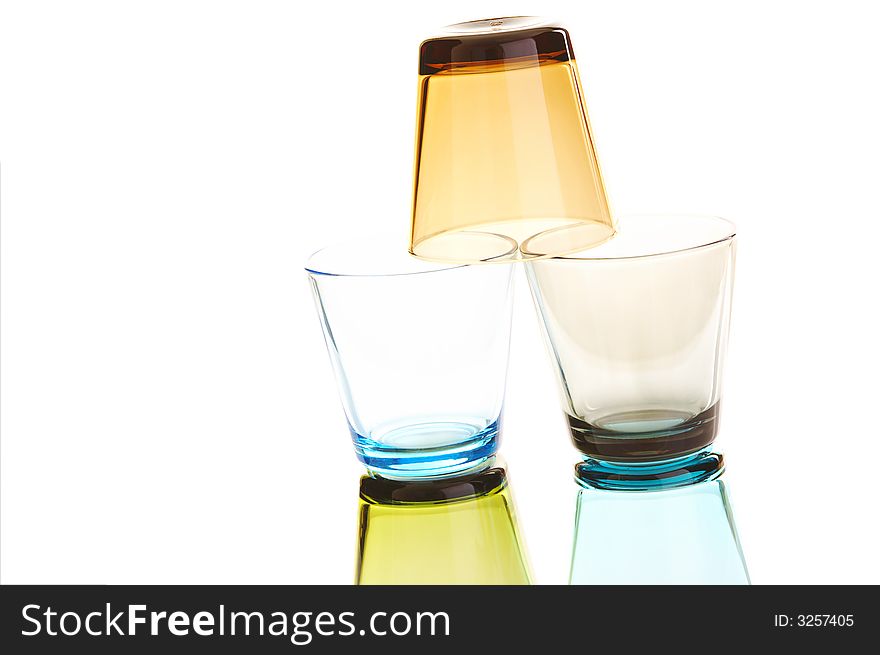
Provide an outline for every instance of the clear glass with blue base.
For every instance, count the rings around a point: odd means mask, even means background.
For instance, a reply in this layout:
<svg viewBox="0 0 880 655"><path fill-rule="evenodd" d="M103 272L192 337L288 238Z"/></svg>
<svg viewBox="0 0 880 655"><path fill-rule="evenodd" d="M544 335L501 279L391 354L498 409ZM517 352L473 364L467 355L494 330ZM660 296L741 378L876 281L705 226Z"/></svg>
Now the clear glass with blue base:
<svg viewBox="0 0 880 655"><path fill-rule="evenodd" d="M320 250L311 257L306 267L356 454L371 473L392 479L423 479L469 472L487 462L498 448L508 361L512 302L513 266L501 264L474 266L432 263L410 256L404 244L388 238L362 240Z"/></svg>

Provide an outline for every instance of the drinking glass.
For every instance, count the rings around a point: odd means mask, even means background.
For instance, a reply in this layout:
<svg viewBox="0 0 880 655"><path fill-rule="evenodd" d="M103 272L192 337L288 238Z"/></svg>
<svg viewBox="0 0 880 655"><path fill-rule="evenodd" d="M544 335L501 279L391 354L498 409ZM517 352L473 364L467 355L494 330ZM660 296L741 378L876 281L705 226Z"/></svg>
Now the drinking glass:
<svg viewBox="0 0 880 655"><path fill-rule="evenodd" d="M625 493L580 487L577 493L577 508L570 577L570 584L705 584L748 585L750 580L736 528L726 483L721 478L687 486L653 490L646 493Z"/></svg>
<svg viewBox="0 0 880 655"><path fill-rule="evenodd" d="M613 236L614 229L591 132L569 33L557 24L533 17L507 17L449 25L442 34L422 42L420 52L414 195L410 251L417 256L439 261L473 263L490 259L529 259L567 253L587 248Z"/></svg>
<svg viewBox="0 0 880 655"><path fill-rule="evenodd" d="M475 473L430 480L391 480L375 476L363 476L360 487L358 554L356 572L356 584L530 584L529 568L518 526L507 476L504 468L492 461L483 469Z"/></svg>
<svg viewBox="0 0 880 655"><path fill-rule="evenodd" d="M605 487L642 481L649 485L670 476L681 476L682 467L668 465L673 460L697 456L713 442L717 431L721 392L721 378L727 342L735 251L735 228L722 218L693 216L634 216L621 218L618 236L596 248L573 255L526 263L531 290L554 361L564 409L574 444L591 466L579 467L579 474L594 476L595 484ZM702 479L714 473L704 458L696 464L693 477ZM633 471L635 464L642 467L640 474Z"/></svg>
<svg viewBox="0 0 880 655"><path fill-rule="evenodd" d="M510 266L457 266L424 262L408 254L404 243L395 248L395 241L367 239L321 250L310 257L307 270L357 456L373 472L390 477L425 477L454 474L480 465L497 451L508 359L512 301L512 271Z"/></svg>

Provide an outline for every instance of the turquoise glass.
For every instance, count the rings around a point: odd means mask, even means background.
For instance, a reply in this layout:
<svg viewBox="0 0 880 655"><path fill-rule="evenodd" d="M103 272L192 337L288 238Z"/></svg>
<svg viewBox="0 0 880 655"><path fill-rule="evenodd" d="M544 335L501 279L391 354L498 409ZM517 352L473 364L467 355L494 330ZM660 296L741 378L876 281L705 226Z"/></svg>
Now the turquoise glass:
<svg viewBox="0 0 880 655"><path fill-rule="evenodd" d="M616 491L587 486L579 479L574 542L570 575L570 584L699 584L744 585L750 582L734 520L726 484L720 479L711 479L693 484L658 486L649 491Z"/></svg>

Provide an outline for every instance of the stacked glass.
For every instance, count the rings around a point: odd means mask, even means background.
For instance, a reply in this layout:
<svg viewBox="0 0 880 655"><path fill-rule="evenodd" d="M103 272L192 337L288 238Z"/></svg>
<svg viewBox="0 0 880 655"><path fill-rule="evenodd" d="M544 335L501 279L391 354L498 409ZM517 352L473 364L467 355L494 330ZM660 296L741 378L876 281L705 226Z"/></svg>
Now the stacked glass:
<svg viewBox="0 0 880 655"><path fill-rule="evenodd" d="M570 582L601 584L628 583L749 583L725 485L718 479L724 471L723 458L710 449L718 431L723 365L727 347L735 251L735 229L730 222L714 217L684 216L634 216L621 219L617 237L587 252L526 263L530 285L552 358L572 442L583 457L575 468L579 488Z"/></svg>
<svg viewBox="0 0 880 655"><path fill-rule="evenodd" d="M356 454L369 472L361 481L357 578L359 584L467 583L474 584L528 584L529 576L505 472L496 464L507 370L512 306L512 266L469 266L423 262L385 240L361 241L320 251L309 260L307 269Z"/></svg>
<svg viewBox="0 0 880 655"><path fill-rule="evenodd" d="M529 579L504 471L497 463L509 345L514 262L523 262L555 368L571 438L582 457L575 470L580 491L571 582L657 582L665 560L674 570L671 581L748 582L721 475L724 459L710 450L717 431L733 276L735 233L731 223L712 217L644 216L625 218L618 229L608 207L569 34L564 28L534 18L513 17L456 24L421 45L413 210L408 249L387 240L362 241L317 252L306 265L356 453L369 472L361 484L358 582L420 582L523 583Z"/></svg>

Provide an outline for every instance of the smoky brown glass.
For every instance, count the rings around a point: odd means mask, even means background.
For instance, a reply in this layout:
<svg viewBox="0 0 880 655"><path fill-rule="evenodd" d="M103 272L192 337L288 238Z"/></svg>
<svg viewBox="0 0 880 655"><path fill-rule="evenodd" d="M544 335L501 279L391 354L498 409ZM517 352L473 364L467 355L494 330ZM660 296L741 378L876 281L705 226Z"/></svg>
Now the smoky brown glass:
<svg viewBox="0 0 880 655"><path fill-rule="evenodd" d="M591 250L571 256L536 261L526 264L533 296L554 361L564 410L574 444L585 457L607 462L626 463L656 462L700 452L714 441L718 428L722 374L728 335L735 252L735 226L722 218L693 216L635 216L621 218L619 233L614 239Z"/></svg>

